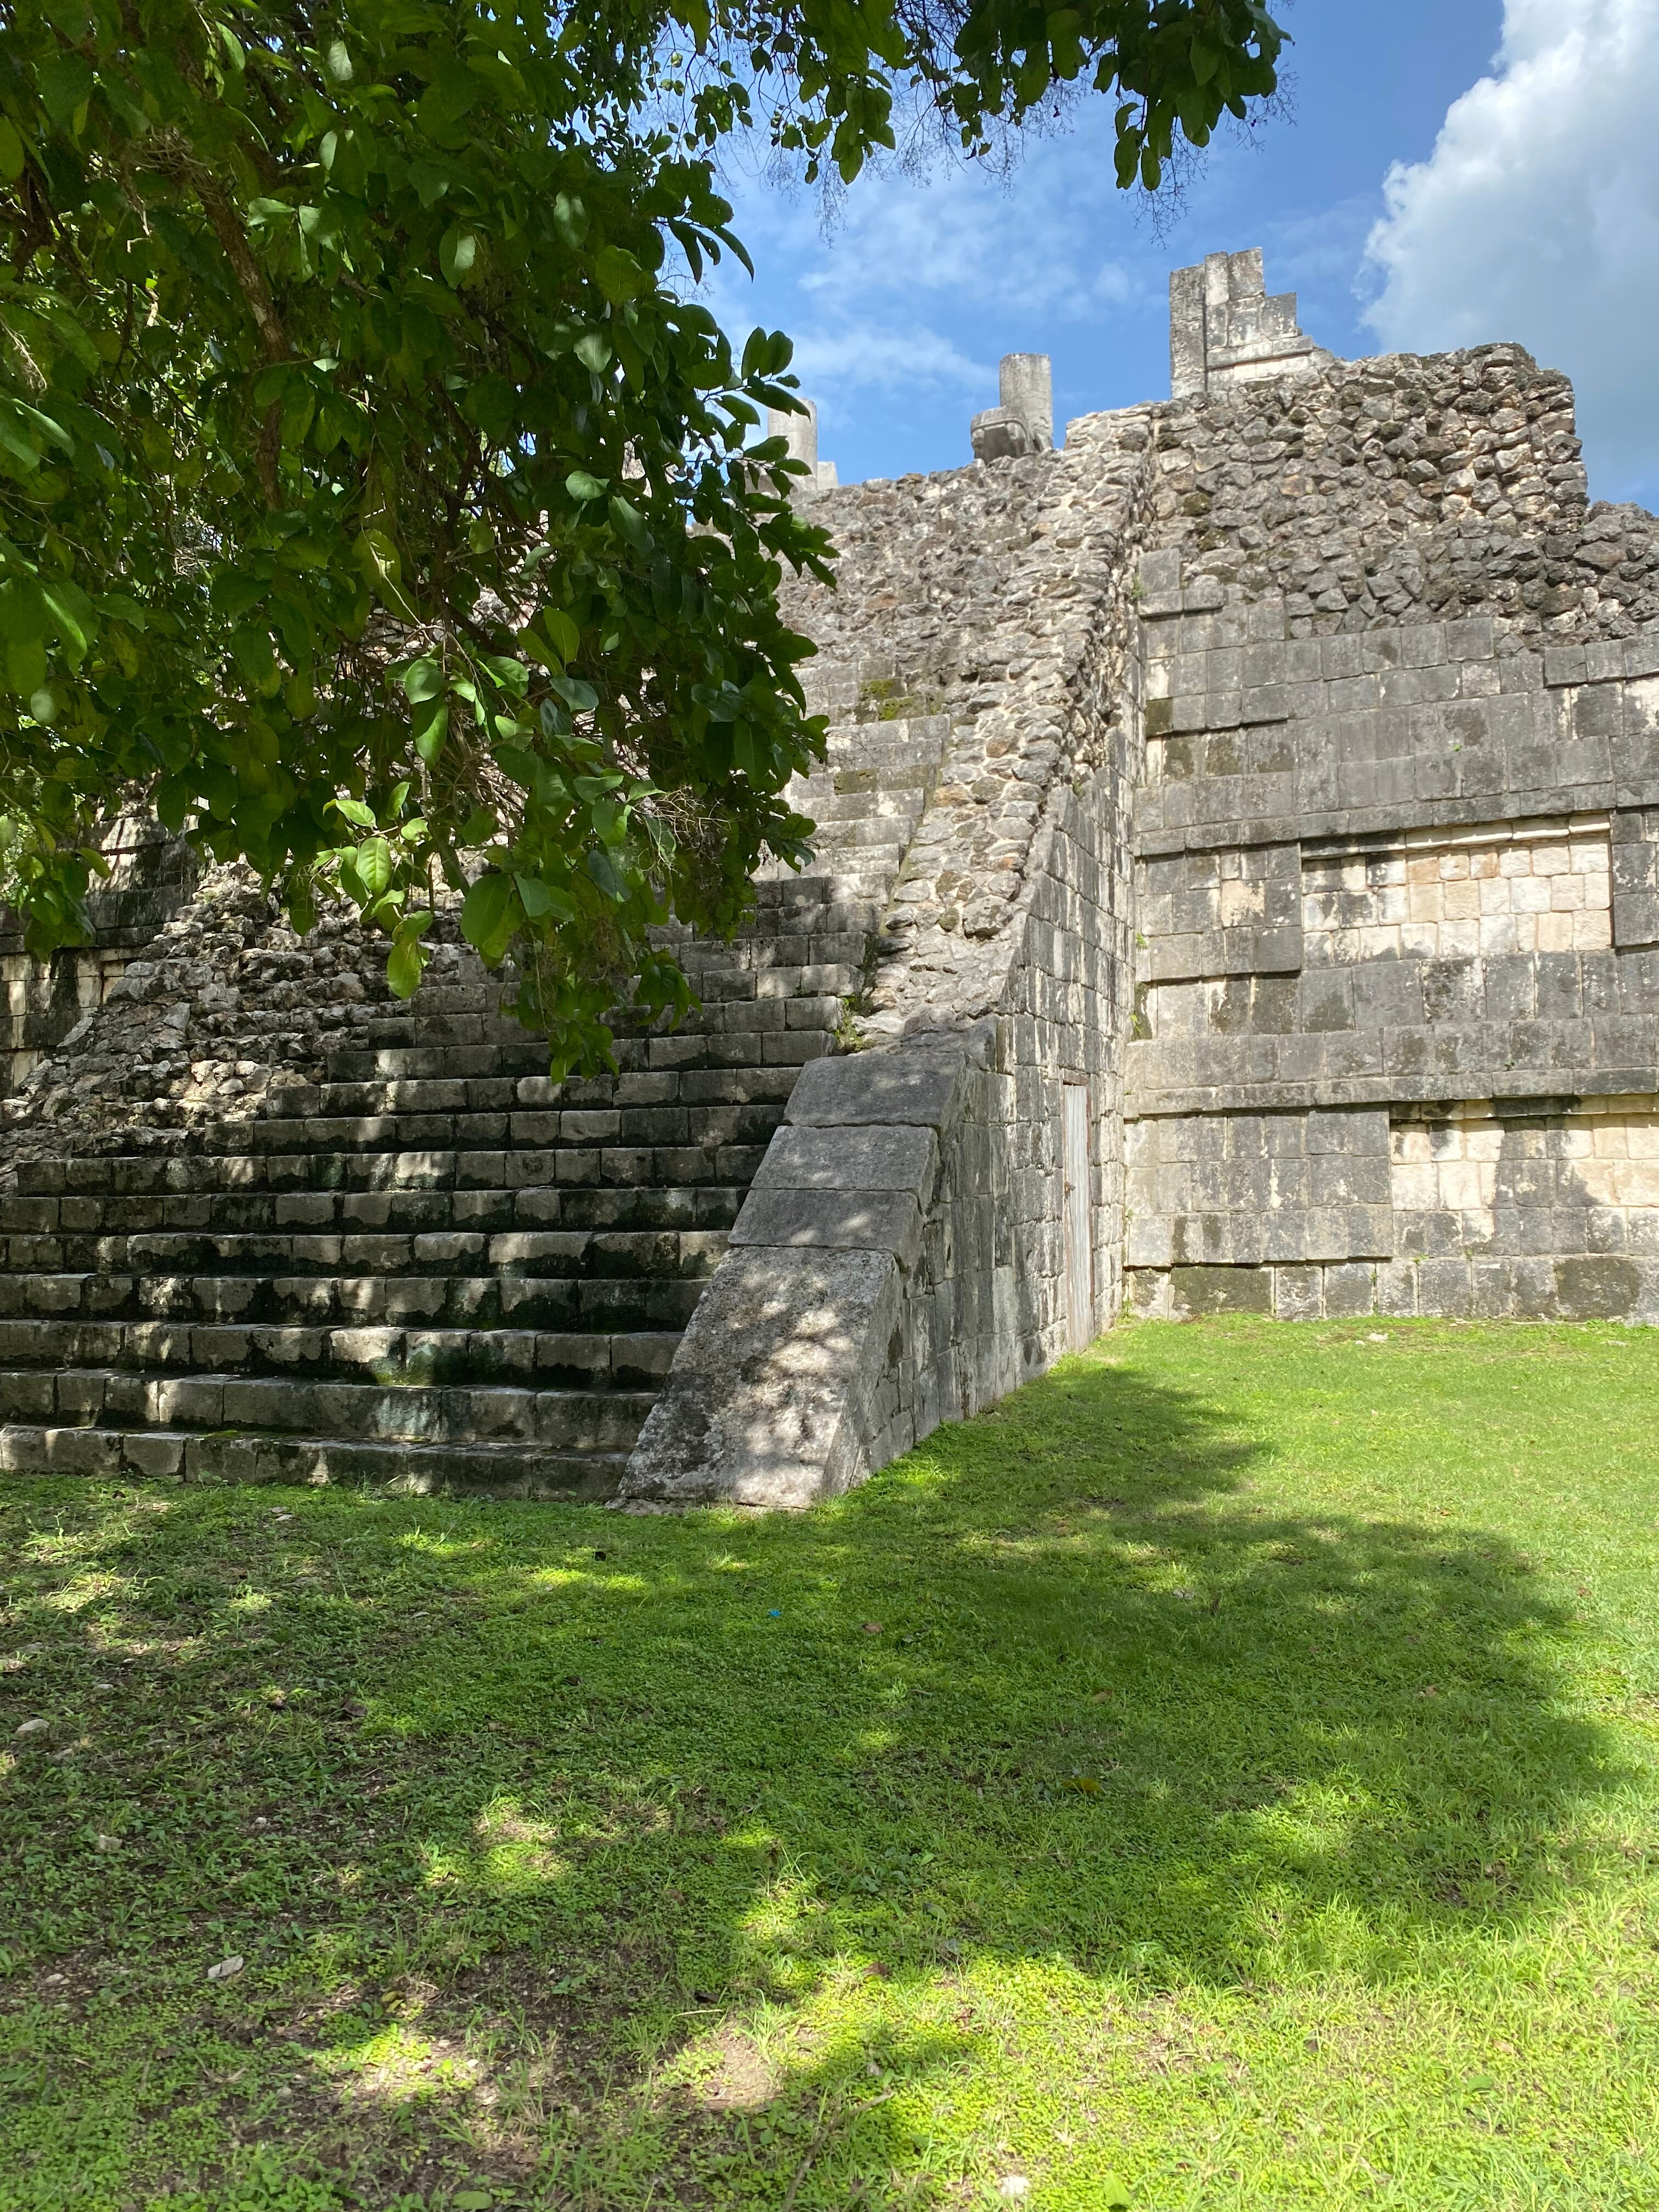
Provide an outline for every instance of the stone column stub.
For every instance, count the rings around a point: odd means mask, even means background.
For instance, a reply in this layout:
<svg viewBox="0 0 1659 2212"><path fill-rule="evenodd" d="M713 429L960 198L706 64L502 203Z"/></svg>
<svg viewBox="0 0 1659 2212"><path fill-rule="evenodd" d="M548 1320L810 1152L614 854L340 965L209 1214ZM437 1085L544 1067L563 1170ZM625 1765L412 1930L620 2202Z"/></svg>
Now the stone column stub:
<svg viewBox="0 0 1659 2212"><path fill-rule="evenodd" d="M1174 398L1197 398L1231 385L1274 377L1314 374L1331 365L1336 357L1314 343L1298 326L1296 294L1267 296L1261 248L1209 254L1202 263L1171 272L1170 280L1171 394Z"/></svg>
<svg viewBox="0 0 1659 2212"><path fill-rule="evenodd" d="M801 488L806 490L835 488L839 483L836 464L818 459L818 415L816 403L805 398L804 415L772 409L768 410L767 428L769 436L785 438L790 458L805 463L810 471Z"/></svg>
<svg viewBox="0 0 1659 2212"><path fill-rule="evenodd" d="M1000 405L974 416L970 427L970 440L975 459L987 461L1052 451L1054 444L1051 358L1045 355L1018 352L1002 356L999 368Z"/></svg>

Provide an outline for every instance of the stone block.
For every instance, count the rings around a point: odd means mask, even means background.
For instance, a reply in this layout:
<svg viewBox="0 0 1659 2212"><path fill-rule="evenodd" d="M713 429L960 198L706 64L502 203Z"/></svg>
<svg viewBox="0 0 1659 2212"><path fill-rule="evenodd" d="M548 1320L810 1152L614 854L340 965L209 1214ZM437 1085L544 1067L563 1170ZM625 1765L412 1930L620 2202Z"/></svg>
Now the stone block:
<svg viewBox="0 0 1659 2212"><path fill-rule="evenodd" d="M1643 1275L1638 1262L1626 1256L1583 1255L1559 1258L1553 1262L1554 1289L1553 1310L1562 1318L1570 1320L1624 1319L1636 1308L1643 1291Z"/></svg>
<svg viewBox="0 0 1659 2212"><path fill-rule="evenodd" d="M1470 1263L1465 1259L1449 1257L1443 1259L1424 1259L1418 1266L1418 1311L1421 1316L1445 1318L1469 1318L1473 1312L1473 1280Z"/></svg>
<svg viewBox="0 0 1659 2212"><path fill-rule="evenodd" d="M75 1427L47 1427L35 1432L40 1437L45 1469L52 1473L104 1480L115 1478L121 1470L123 1437L119 1432Z"/></svg>
<svg viewBox="0 0 1659 2212"><path fill-rule="evenodd" d="M1316 1320L1322 1316L1323 1269L1316 1266L1279 1266L1273 1270L1273 1310L1277 1318L1286 1322Z"/></svg>
<svg viewBox="0 0 1659 2212"><path fill-rule="evenodd" d="M1225 603L1225 590L1219 580L1212 575L1194 574L1184 582L1182 595L1182 611L1184 615L1202 617L1223 607Z"/></svg>
<svg viewBox="0 0 1659 2212"><path fill-rule="evenodd" d="M186 1440L183 1436L136 1432L126 1435L121 1443L124 1470L143 1479L178 1480L183 1477Z"/></svg>
<svg viewBox="0 0 1659 2212"><path fill-rule="evenodd" d="M792 1125L827 1127L890 1124L943 1127L959 1109L960 1091L969 1058L963 1048L902 1046L895 1049L821 1058L806 1066L789 1099L786 1120Z"/></svg>
<svg viewBox="0 0 1659 2212"><path fill-rule="evenodd" d="M680 1346L665 1389L648 1414L620 1492L623 1503L677 1504L720 1501L738 1505L805 1506L843 1490L868 1470L868 1447L860 1426L860 1385L891 1334L901 1310L900 1270L889 1252L734 1249L707 1291Z"/></svg>
<svg viewBox="0 0 1659 2212"><path fill-rule="evenodd" d="M1124 1287L1126 1310L1137 1319L1166 1320L1173 1317L1170 1273L1161 1270L1132 1268L1126 1271Z"/></svg>
<svg viewBox="0 0 1659 2212"><path fill-rule="evenodd" d="M921 1249L922 1217L914 1193L905 1188L860 1192L844 1188L765 1188L751 1191L730 1235L732 1248L753 1246L878 1251L893 1253L908 1268Z"/></svg>
<svg viewBox="0 0 1659 2212"><path fill-rule="evenodd" d="M1376 1268L1362 1262L1328 1266L1324 1270L1324 1311L1328 1319L1357 1318L1370 1315L1376 1309Z"/></svg>
<svg viewBox="0 0 1659 2212"><path fill-rule="evenodd" d="M1182 557L1179 548L1163 551L1142 553L1138 562L1138 606L1143 619L1180 613L1182 606L1181 568Z"/></svg>
<svg viewBox="0 0 1659 2212"><path fill-rule="evenodd" d="M1228 1313L1271 1314L1273 1308L1273 1271L1263 1267L1202 1265L1177 1267L1170 1272L1170 1301L1173 1316L1180 1320Z"/></svg>
<svg viewBox="0 0 1659 2212"><path fill-rule="evenodd" d="M1417 1312L1417 1270L1411 1260L1401 1259L1383 1261L1376 1267L1375 1310L1378 1315L1395 1318L1413 1318Z"/></svg>
<svg viewBox="0 0 1659 2212"><path fill-rule="evenodd" d="M859 1125L852 1134L843 1128L788 1125L778 1131L754 1177L753 1188L818 1188L862 1191L909 1190L924 1208L930 1200L939 1161L938 1139L931 1127L916 1124L906 1126Z"/></svg>

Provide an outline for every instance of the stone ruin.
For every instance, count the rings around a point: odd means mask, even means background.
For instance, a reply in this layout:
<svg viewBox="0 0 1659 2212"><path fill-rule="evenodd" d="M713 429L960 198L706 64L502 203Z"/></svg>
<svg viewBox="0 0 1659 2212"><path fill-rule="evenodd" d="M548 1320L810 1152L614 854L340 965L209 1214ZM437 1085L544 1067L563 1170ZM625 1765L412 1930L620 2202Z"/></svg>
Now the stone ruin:
<svg viewBox="0 0 1659 2212"><path fill-rule="evenodd" d="M179 1479L362 1480L666 1505L804 1505L854 1484L943 1421L972 1414L1130 1313L1659 1319L1659 522L1637 507L1588 504L1569 383L1511 344L1345 363L1316 346L1245 252L1171 278L1172 398L1054 426L1046 361L1012 356L961 470L838 487L810 416L778 424L811 471L802 494L842 549L839 589L793 586L789 612L820 647L811 680L830 726L827 757L793 795L820 826L809 872L763 868L753 919L732 944L685 942L702 1006L682 1029L622 1034L614 1078L555 1085L471 954L451 940L411 1006L387 1000L380 949L337 921L299 942L235 871L195 879L140 827L94 948L36 971L15 945L0 1308L0 1456L8 1468Z"/></svg>

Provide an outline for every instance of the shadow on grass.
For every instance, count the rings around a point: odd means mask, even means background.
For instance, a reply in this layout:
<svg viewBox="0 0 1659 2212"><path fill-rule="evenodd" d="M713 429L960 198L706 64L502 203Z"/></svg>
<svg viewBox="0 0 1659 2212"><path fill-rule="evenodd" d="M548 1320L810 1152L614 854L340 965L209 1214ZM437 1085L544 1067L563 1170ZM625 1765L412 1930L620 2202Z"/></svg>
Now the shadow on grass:
<svg viewBox="0 0 1659 2212"><path fill-rule="evenodd" d="M1566 1621L1504 1536L1477 1528L1284 1513L1272 1504L1267 1453L1214 1407L1117 1365L1073 1364L978 1421L950 1430L840 1505L799 1521L644 1520L566 1510L234 1492L9 1502L10 1635L45 1637L61 1720L19 1759L9 1809L12 2061L0 2097L40 2097L64 2124L21 2126L29 2204L119 2203L131 2179L208 2175L214 2205L440 2203L481 2176L504 2202L622 2206L659 2196L794 2205L948 2202L963 2173L912 2136L895 2092L959 2069L981 2048L975 1994L999 1964L1033 1960L1133 1996L1336 1972L1384 1986L1458 1946L1547 1915L1571 1879L1572 1816L1620 1780L1606 1733L1565 1709ZM234 1952L248 1971L210 1990L204 1964ZM264 2142L271 2179L244 2183L249 2141ZM112 1973L130 1977L118 2022L106 2002ZM88 1687L129 1658L113 1692Z"/></svg>

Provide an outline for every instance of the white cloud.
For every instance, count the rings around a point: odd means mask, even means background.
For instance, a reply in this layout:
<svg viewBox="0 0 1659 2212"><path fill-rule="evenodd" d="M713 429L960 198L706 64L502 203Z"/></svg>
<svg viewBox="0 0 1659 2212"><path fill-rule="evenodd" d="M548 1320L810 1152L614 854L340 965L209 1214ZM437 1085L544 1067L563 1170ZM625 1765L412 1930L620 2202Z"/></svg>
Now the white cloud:
<svg viewBox="0 0 1659 2212"><path fill-rule="evenodd" d="M996 380L996 366L973 362L946 337L925 324L899 327L861 320L806 332L797 343L793 365L805 390L831 393L904 391L975 395ZM834 409L828 409L825 420L836 420Z"/></svg>
<svg viewBox="0 0 1659 2212"><path fill-rule="evenodd" d="M864 175L845 199L827 236L811 197L749 198L741 217L746 242L773 258L786 253L797 269L794 281L801 294L830 306L850 291L866 300L937 295L953 302L1030 316L1034 320L1071 319L1091 312L1096 297L1127 297L1127 270L1099 257L1097 241L1115 196L1108 174L1091 174L1076 139L1034 142L1024 164L1007 178L941 156L933 169L915 177L900 170Z"/></svg>
<svg viewBox="0 0 1659 2212"><path fill-rule="evenodd" d="M1383 281L1366 317L1386 348L1423 352L1508 338L1574 376L1594 494L1610 497L1659 487L1659 401L1654 372L1659 337L1659 13L1654 0L1506 0L1502 46L1492 70L1450 106L1430 158L1390 170L1384 185L1385 213L1367 240L1368 263Z"/></svg>

